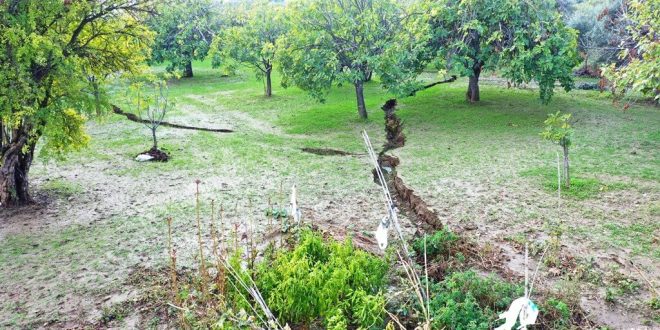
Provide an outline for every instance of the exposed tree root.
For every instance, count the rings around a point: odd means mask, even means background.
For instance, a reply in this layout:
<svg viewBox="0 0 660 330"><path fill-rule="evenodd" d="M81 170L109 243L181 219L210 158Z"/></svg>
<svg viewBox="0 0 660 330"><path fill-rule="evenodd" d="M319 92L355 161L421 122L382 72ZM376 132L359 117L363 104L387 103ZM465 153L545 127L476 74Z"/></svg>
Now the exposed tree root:
<svg viewBox="0 0 660 330"><path fill-rule="evenodd" d="M175 124L163 121L159 125L173 128L182 129L202 131L224 133L231 133L235 131L228 129L218 129L198 127L190 126ZM134 114L125 112L118 107L114 105L112 107L114 113L125 116L129 120L134 122L143 123L150 123L150 121L141 118Z"/></svg>

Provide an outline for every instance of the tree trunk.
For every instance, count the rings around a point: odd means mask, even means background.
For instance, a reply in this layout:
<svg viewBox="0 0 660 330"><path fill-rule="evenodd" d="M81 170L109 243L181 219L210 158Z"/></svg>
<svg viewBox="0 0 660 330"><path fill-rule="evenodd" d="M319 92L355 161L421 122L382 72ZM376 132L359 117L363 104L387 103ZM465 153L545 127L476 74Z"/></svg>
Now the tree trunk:
<svg viewBox="0 0 660 330"><path fill-rule="evenodd" d="M466 99L471 103L480 101L480 97L479 88L478 82L482 67L481 63L476 63L473 67L473 74L469 78L469 82L468 89L466 95Z"/></svg>
<svg viewBox="0 0 660 330"><path fill-rule="evenodd" d="M562 145L563 149L563 154L564 158L563 162L564 166L564 183L566 188L570 188L570 183L569 162L569 156L568 151L569 153L568 146L565 144Z"/></svg>
<svg viewBox="0 0 660 330"><path fill-rule="evenodd" d="M268 68L266 71L266 85L265 94L267 97L271 97L272 95L272 82L271 78L272 68Z"/></svg>
<svg viewBox="0 0 660 330"><path fill-rule="evenodd" d="M360 118L365 119L369 118L368 117L368 116L364 99L363 86L363 81L357 81L354 83L356 92L357 102L358 111Z"/></svg>
<svg viewBox="0 0 660 330"><path fill-rule="evenodd" d="M367 72L365 76L366 79L365 80L366 82L370 82L372 79L373 75L373 71L371 70L367 70Z"/></svg>
<svg viewBox="0 0 660 330"><path fill-rule="evenodd" d="M151 128L153 141L153 149L157 149L157 143L156 132L156 128Z"/></svg>
<svg viewBox="0 0 660 330"><path fill-rule="evenodd" d="M28 144L28 137L26 132L15 138L9 145L5 146L5 149L0 160L0 207L9 207L25 205L32 201L29 194L29 187L28 174L34 151L34 143Z"/></svg>
<svg viewBox="0 0 660 330"><path fill-rule="evenodd" d="M185 65L183 75L183 77L188 78L192 78L193 76L193 74L192 61L188 61Z"/></svg>

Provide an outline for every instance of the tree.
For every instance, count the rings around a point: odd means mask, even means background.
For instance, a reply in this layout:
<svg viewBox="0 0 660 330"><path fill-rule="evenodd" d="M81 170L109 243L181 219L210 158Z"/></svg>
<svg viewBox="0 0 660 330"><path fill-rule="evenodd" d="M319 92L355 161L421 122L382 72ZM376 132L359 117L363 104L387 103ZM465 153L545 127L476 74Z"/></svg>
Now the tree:
<svg viewBox="0 0 660 330"><path fill-rule="evenodd" d="M30 203L28 172L33 161L36 144L42 140L42 154L61 157L68 151L79 149L86 144L89 138L84 131L85 112L95 112L97 98L90 90L89 75L102 77L110 73L136 73L148 55L153 34L140 22L146 13L152 10L150 2L145 0L91 0L87 1L35 0L5 0L0 3L0 206L7 207Z"/></svg>
<svg viewBox="0 0 660 330"><path fill-rule="evenodd" d="M145 119L144 125L151 131L153 141L152 150L158 150L158 146L156 132L161 125L167 113L173 108L174 104L170 102L167 93L167 87L166 82L162 81L154 82L153 92L145 98L142 92L143 84L137 84L134 86L135 92L135 105L139 117Z"/></svg>
<svg viewBox="0 0 660 330"><path fill-rule="evenodd" d="M266 1L261 1L251 4L250 9L242 13L241 20L236 26L228 27L215 37L211 46L211 51L214 67L218 67L228 60L232 60L255 69L257 79L263 80L265 77L265 95L269 97L272 95L272 82L271 75L278 44L277 39L286 32L287 26L284 21L281 5L272 4Z"/></svg>
<svg viewBox="0 0 660 330"><path fill-rule="evenodd" d="M543 0L429 0L436 9L431 11L430 20L433 35L430 46L448 68L463 76L469 76L469 83L466 95L468 101L475 102L480 100L479 85L479 77L484 70L496 70L516 85L534 80L539 84L541 101L548 102L553 94L556 81L567 91L573 87L572 69L579 63L575 31L565 26L553 1Z"/></svg>
<svg viewBox="0 0 660 330"><path fill-rule="evenodd" d="M283 86L294 85L309 92L314 98L323 101L328 91L333 85L350 84L354 85L359 116L366 119L368 115L364 99L364 84L368 79L372 72L381 79L381 83L391 91L403 95L409 94L415 78L420 68L419 56L425 49L426 27L420 25L393 0L361 0L347 1L325 0L303 0L289 5L289 16L291 31L280 39L281 44L277 53L279 66L283 74Z"/></svg>
<svg viewBox="0 0 660 330"><path fill-rule="evenodd" d="M212 31L214 30L213 9L210 0L170 0L162 3L158 8L158 14L153 16L148 25L156 32L152 61L156 63L169 62L167 70L171 72L177 70L182 71L182 77L193 77L192 61L205 59L213 36Z"/></svg>
<svg viewBox="0 0 660 330"><path fill-rule="evenodd" d="M543 139L557 144L562 147L563 155L563 169L564 185L566 188L570 188L569 157L569 147L571 144L571 140L572 130L569 122L572 114L563 114L559 111L553 114L549 114L547 119L544 122L544 129L540 134Z"/></svg>
<svg viewBox="0 0 660 330"><path fill-rule="evenodd" d="M626 8L625 4L625 0L618 0L606 2L595 0L585 0L571 6L571 10L565 14L567 16L565 20L568 26L578 31L578 49L583 59L583 66L577 73L595 76L599 76L598 68L603 64L615 62L618 51L620 37L625 33L626 20L621 19Z"/></svg>
<svg viewBox="0 0 660 330"><path fill-rule="evenodd" d="M632 93L639 93L654 96L656 104L660 104L660 18L660 1L649 1L635 0L630 3L629 17L633 23L628 29L634 42L633 47L626 47L619 55L623 63L618 67L614 64L605 67L603 74L613 83L613 92L617 98Z"/></svg>

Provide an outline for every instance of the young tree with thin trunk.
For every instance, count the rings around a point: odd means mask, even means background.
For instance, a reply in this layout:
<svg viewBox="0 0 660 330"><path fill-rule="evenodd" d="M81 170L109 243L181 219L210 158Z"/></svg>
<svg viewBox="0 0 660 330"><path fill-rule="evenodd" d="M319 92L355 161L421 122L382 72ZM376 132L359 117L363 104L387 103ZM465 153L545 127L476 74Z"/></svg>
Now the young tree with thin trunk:
<svg viewBox="0 0 660 330"><path fill-rule="evenodd" d="M179 71L182 77L188 78L193 77L192 61L197 60L203 60L207 55L216 25L213 7L210 0L169 0L160 2L157 14L150 19L149 24L152 30L156 32L156 36L154 44L152 61L156 63L170 62L167 67L168 72Z"/></svg>
<svg viewBox="0 0 660 330"><path fill-rule="evenodd" d="M571 114L563 114L559 111L553 114L549 114L548 117L544 122L544 129L540 134L543 139L557 144L562 148L563 156L563 183L566 188L570 188L570 174L569 170L570 166L569 157L569 147L571 144L571 139L572 131L570 123Z"/></svg>
<svg viewBox="0 0 660 330"><path fill-rule="evenodd" d="M145 119L144 124L151 132L153 141L152 150L158 150L158 145L156 133L168 112L173 108L174 104L170 102L167 93L167 86L165 81L155 82L153 88L153 92L149 95L142 94L143 84L137 84L133 87L135 90L135 101L136 111L140 118Z"/></svg>
<svg viewBox="0 0 660 330"><path fill-rule="evenodd" d="M228 61L234 61L248 66L254 69L257 79L264 80L265 88L265 95L269 98L272 94L272 76L273 66L278 45L277 39L286 33L288 27L284 20L283 6L263 0L251 4L248 10L239 11L234 20L236 25L225 29L215 37L211 46L211 55L214 67L220 67Z"/></svg>
<svg viewBox="0 0 660 330"><path fill-rule="evenodd" d="M152 2L145 0L104 0L74 1L48 0L0 0L0 208L28 204L31 200L29 189L29 170L35 156L36 144L41 141L42 154L61 157L68 151L79 149L85 145L89 138L84 131L85 113L93 114L96 108L96 99L90 91L89 75L101 77L111 73L133 73L138 72L149 51L152 34L141 22L146 13L152 12Z"/></svg>
<svg viewBox="0 0 660 330"><path fill-rule="evenodd" d="M380 82L391 91L403 95L409 94L415 78L420 69L418 58L423 51L428 35L426 27L417 23L417 18L407 14L399 3L391 0L363 0L347 1L325 0L302 0L290 4L288 9L291 31L280 39L281 44L277 54L277 60L283 75L283 86L294 85L309 92L316 99L324 102L325 96L333 85L352 84L355 90L358 114L362 118L366 119L368 115L364 95L364 85L373 75L380 78Z"/></svg>
<svg viewBox="0 0 660 330"><path fill-rule="evenodd" d="M556 81L568 92L573 86L573 69L579 62L575 31L566 27L553 1L537 0L426 0L431 8L429 19L433 36L429 46L437 55L438 62L445 64L450 70L460 75L469 77L466 99L470 102L480 101L479 81L481 74L488 70L496 70L516 85L535 81L539 84L541 101L548 102L553 94Z"/></svg>

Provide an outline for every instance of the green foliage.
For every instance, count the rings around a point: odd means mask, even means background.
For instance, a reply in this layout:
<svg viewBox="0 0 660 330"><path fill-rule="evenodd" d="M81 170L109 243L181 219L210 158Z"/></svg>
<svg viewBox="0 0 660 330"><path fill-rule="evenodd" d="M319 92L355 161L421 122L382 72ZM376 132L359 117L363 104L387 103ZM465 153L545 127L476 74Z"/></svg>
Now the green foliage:
<svg viewBox="0 0 660 330"><path fill-rule="evenodd" d="M625 32L625 24L627 21L621 13L625 11L625 0L619 0L603 1L597 0L587 0L576 3L567 10L566 17L567 25L578 31L578 47L585 62L590 71L593 66L611 63L616 60L616 51L611 50L619 46L618 44L621 40L620 32Z"/></svg>
<svg viewBox="0 0 660 330"><path fill-rule="evenodd" d="M547 119L544 122L544 130L540 134L543 139L556 143L563 147L566 146L570 146L571 140L572 131L571 126L569 122L571 118L572 114L562 114L561 111L557 111L557 112L553 114L549 114Z"/></svg>
<svg viewBox="0 0 660 330"><path fill-rule="evenodd" d="M477 76L483 70L496 70L516 85L535 80L539 85L541 101L547 102L551 99L557 80L566 91L573 88L572 68L580 62L577 52L576 31L566 27L552 1L540 0L527 1L509 0L442 0L428 0L432 35L431 47L436 53L437 65L443 64L452 71L464 76Z"/></svg>
<svg viewBox="0 0 660 330"><path fill-rule="evenodd" d="M146 57L151 34L137 19L139 10L144 10L144 5L139 4L128 7L123 6L127 0L74 2L66 7L62 1L25 1L6 1L0 4L0 114L0 122L10 128L25 130L35 141L43 136L47 138L45 152L58 156L85 145L89 139L83 132L84 113L96 108L95 100L89 93L89 75L102 76L117 72L135 72L140 70L140 64Z"/></svg>
<svg viewBox="0 0 660 330"><path fill-rule="evenodd" d="M158 8L158 13L150 20L149 25L156 33L152 61L156 63L168 62L167 71L181 70L184 74L192 74L192 72L185 72L193 60L201 60L206 57L212 38L212 32L215 27L213 6L209 0L169 0L161 3Z"/></svg>
<svg viewBox="0 0 660 330"><path fill-rule="evenodd" d="M279 43L276 41L280 36L286 33L288 27L285 23L282 7L263 0L250 4L249 10L236 13L236 25L225 29L213 39L210 52L214 67L225 67L233 61L253 68L258 79L268 78L270 83L270 77Z"/></svg>
<svg viewBox="0 0 660 330"><path fill-rule="evenodd" d="M105 77L111 74L132 74L142 70L141 64L148 55L152 34L142 23L145 13L150 10L149 2L122 0L65 2L58 0L39 1L31 0L0 1L0 151L2 160L20 153L20 162L8 162L9 166L22 166L24 184L20 184L20 196L15 196L16 186L5 185L0 192L1 203L9 205L24 203L29 199L27 188L28 182L27 177L37 143L43 136L45 143L42 152L46 155L61 158L65 153L84 147L90 138L83 131L84 113L99 113L105 108L103 79L91 80L90 77ZM5 180L0 172L0 182Z"/></svg>
<svg viewBox="0 0 660 330"><path fill-rule="evenodd" d="M494 322L498 317L498 313L506 310L511 302L522 295L524 288L492 277L483 277L471 271L455 272L438 283L433 283L430 287L430 308L433 328L460 329L488 329L495 326Z"/></svg>
<svg viewBox="0 0 660 330"><path fill-rule="evenodd" d="M612 81L615 96L620 97L634 93L653 96L656 102L660 104L660 41L658 37L660 33L660 2L654 1L632 0L630 4L629 18L633 23L628 29L636 46L624 49L620 54L620 59L628 63L623 66L617 68L615 64L604 67L603 75Z"/></svg>
<svg viewBox="0 0 660 330"><path fill-rule="evenodd" d="M358 325L365 328L382 326L385 300L383 293L386 277L387 263L380 259L365 252L354 249L350 240L343 243L335 242L324 242L320 235L306 230L301 235L301 242L293 251L281 253L271 260L266 260L257 266L256 281L269 307L283 320L290 322L309 322L323 317L327 328L344 329L348 325Z"/></svg>
<svg viewBox="0 0 660 330"><path fill-rule="evenodd" d="M427 258L430 259L438 255L444 255L449 253L459 238L456 234L444 228L431 235L418 239L413 242L412 247L418 255L423 256L424 254L424 242L426 239L426 250Z"/></svg>
<svg viewBox="0 0 660 330"><path fill-rule="evenodd" d="M329 90L333 85L352 84L359 89L372 73L378 75L385 87L398 94L407 95L413 90L414 81L421 67L417 57L425 51L424 44L427 37L425 26L415 24L414 20L407 20L403 7L393 0L382 0L337 1L333 0L302 0L289 5L291 31L280 40L282 44L278 51L278 61L284 77L282 86L295 85L306 91L319 101L324 101Z"/></svg>
<svg viewBox="0 0 660 330"><path fill-rule="evenodd" d="M653 296L648 302L649 307L653 310L656 311L660 310L660 298L656 296Z"/></svg>
<svg viewBox="0 0 660 330"><path fill-rule="evenodd" d="M61 160L66 153L79 150L88 144L90 138L84 130L84 124L86 120L86 116L78 112L72 108L68 108L59 112L53 113L45 128L43 137L45 142L44 147L41 152L42 156L47 158L53 156Z"/></svg>
<svg viewBox="0 0 660 330"><path fill-rule="evenodd" d="M540 313L546 314L545 319L551 320L551 329L569 329L571 324L571 317L572 313L568 305L564 302L558 299L554 298L549 298L540 306Z"/></svg>

